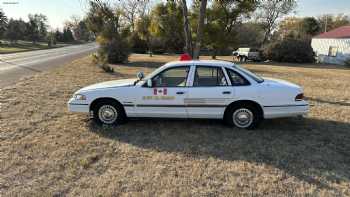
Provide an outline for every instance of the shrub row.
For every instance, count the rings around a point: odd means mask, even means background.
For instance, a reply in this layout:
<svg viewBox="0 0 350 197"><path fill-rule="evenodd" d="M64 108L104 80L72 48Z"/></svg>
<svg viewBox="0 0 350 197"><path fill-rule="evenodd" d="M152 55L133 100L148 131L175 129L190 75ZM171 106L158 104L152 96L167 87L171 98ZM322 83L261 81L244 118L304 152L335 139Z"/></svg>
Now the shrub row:
<svg viewBox="0 0 350 197"><path fill-rule="evenodd" d="M279 62L301 63L311 63L315 61L315 55L309 41L308 41L289 38L281 41L274 42L267 46L264 50L264 55L267 59Z"/></svg>

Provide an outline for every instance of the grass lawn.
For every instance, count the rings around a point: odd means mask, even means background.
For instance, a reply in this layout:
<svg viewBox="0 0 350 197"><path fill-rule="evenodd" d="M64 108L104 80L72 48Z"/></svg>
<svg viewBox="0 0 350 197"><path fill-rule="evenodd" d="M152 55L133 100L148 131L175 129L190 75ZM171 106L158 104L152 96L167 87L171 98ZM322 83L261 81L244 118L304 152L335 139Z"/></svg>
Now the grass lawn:
<svg viewBox="0 0 350 197"><path fill-rule="evenodd" d="M23 41L19 41L16 43L12 44L6 41L0 41L2 42L0 45L0 54L4 54L29 51L36 50L38 50L54 48L66 46L68 44L58 44L54 46L50 47L47 46L49 45L45 42L39 42L35 44L31 43L33 42Z"/></svg>
<svg viewBox="0 0 350 197"><path fill-rule="evenodd" d="M134 78L137 71L142 70L148 73L165 62L179 58L174 56L156 56L152 58L142 55L132 55L128 65L114 65L116 73L108 74L90 63L91 59L87 57L53 70L45 72L21 81L14 86L0 90L0 196L45 196L49 195L66 196L117 196L123 194L134 196L239 196L350 196L350 70L336 66L329 66L281 64L244 64L245 67L263 76L285 79L303 86L312 106L309 116L302 119L296 118L269 120L264 122L257 130L249 131L228 127L215 120L170 120L148 119L131 120L126 124L115 127L97 126L84 115L67 112L66 103L74 91L89 84L113 79Z"/></svg>

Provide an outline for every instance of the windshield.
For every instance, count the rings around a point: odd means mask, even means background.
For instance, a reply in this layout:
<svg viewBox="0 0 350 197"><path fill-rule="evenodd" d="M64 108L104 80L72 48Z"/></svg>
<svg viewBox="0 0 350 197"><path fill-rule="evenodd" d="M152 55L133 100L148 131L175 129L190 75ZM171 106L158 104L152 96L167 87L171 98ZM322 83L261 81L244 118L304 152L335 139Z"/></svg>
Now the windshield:
<svg viewBox="0 0 350 197"><path fill-rule="evenodd" d="M257 82L260 83L264 82L264 79L261 77L255 74L248 70L237 65L235 65L236 69L237 69L242 72L246 75L247 75Z"/></svg>
<svg viewBox="0 0 350 197"><path fill-rule="evenodd" d="M147 80L154 76L155 74L159 73L160 70L162 70L163 66L160 66L160 67L156 69L145 77L143 80Z"/></svg>

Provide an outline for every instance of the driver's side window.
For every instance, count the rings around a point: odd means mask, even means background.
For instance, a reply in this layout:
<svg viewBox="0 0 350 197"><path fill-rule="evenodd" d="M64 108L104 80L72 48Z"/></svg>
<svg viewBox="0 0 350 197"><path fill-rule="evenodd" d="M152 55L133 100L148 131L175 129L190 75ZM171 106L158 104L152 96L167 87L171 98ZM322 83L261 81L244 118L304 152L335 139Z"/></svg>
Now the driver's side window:
<svg viewBox="0 0 350 197"><path fill-rule="evenodd" d="M188 75L190 68L189 66L180 66L182 67L177 67L168 69L164 71L152 78L152 87L185 87Z"/></svg>

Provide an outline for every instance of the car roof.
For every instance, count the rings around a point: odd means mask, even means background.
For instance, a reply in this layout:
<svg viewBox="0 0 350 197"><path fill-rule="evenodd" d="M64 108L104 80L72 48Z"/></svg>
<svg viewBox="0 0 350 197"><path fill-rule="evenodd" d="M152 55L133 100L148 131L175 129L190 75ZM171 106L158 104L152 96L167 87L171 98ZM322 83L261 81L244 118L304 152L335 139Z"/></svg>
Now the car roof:
<svg viewBox="0 0 350 197"><path fill-rule="evenodd" d="M234 66L235 64L229 61L215 60L193 60L189 61L173 61L168 63L164 65L164 67L169 68L174 66L189 65L193 65L193 64L197 65L214 66Z"/></svg>

